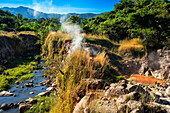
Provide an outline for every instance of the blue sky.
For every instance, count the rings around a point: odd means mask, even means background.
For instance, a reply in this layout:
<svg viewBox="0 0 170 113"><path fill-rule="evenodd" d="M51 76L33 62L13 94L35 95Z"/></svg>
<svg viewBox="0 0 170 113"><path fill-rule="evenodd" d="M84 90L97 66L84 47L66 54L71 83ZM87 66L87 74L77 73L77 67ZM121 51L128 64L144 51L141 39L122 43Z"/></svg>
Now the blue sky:
<svg viewBox="0 0 170 113"><path fill-rule="evenodd" d="M59 13L63 14L68 13L101 13L111 11L113 9L113 5L119 2L119 0L0 0L0 7L13 7L24 6L32 8L38 11L49 13Z"/></svg>

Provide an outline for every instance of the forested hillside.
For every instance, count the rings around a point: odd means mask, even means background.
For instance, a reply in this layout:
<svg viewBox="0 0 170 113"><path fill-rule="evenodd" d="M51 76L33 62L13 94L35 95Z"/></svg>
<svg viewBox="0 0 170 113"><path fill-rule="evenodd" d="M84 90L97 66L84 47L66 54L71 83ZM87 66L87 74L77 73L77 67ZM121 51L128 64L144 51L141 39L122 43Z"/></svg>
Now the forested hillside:
<svg viewBox="0 0 170 113"><path fill-rule="evenodd" d="M166 0L120 0L118 4L114 5L114 7L113 11L107 12L101 15L94 18L90 18L81 22L81 26L87 34L88 33L89 33L101 35L106 35L109 39L117 41L119 41L123 39L141 38L146 46L149 47L156 48L160 48L164 46L170 46L170 34L169 30L170 26L170 11L169 13L170 2Z"/></svg>
<svg viewBox="0 0 170 113"><path fill-rule="evenodd" d="M18 16L16 16L12 14L8 11L4 11L0 9L0 30L9 31L34 31L42 37L39 37L43 40L48 34L51 31L56 31L60 29L60 23L58 18L41 18L37 19L31 18L33 19L28 19L24 17L19 13L16 15Z"/></svg>

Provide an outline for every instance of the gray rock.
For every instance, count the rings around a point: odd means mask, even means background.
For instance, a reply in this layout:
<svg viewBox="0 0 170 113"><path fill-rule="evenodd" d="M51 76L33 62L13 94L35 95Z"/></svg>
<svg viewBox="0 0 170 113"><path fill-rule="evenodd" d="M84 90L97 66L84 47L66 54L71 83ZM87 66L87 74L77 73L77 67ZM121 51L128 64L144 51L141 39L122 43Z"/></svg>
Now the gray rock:
<svg viewBox="0 0 170 113"><path fill-rule="evenodd" d="M7 91L2 91L1 93L0 91L0 96L13 96L13 93L11 93Z"/></svg>
<svg viewBox="0 0 170 113"><path fill-rule="evenodd" d="M49 94L48 90L47 92L42 92L37 95L41 96L45 96Z"/></svg>
<svg viewBox="0 0 170 113"><path fill-rule="evenodd" d="M30 104L20 103L19 105L19 109L20 113L25 113L23 112L28 109L33 105Z"/></svg>
<svg viewBox="0 0 170 113"><path fill-rule="evenodd" d="M14 83L18 85L19 83L19 81L17 81Z"/></svg>
<svg viewBox="0 0 170 113"><path fill-rule="evenodd" d="M50 92L56 88L53 87L49 87L45 90L47 91L51 91Z"/></svg>
<svg viewBox="0 0 170 113"><path fill-rule="evenodd" d="M30 99L26 99L25 102L31 104L35 104L37 101L37 99L29 98Z"/></svg>
<svg viewBox="0 0 170 113"><path fill-rule="evenodd" d="M20 105L19 103L19 109L20 113L24 113L25 109L26 111L27 105L25 103L21 103Z"/></svg>
<svg viewBox="0 0 170 113"><path fill-rule="evenodd" d="M31 80L30 82L29 80L29 83L33 83L34 81L35 80Z"/></svg>
<svg viewBox="0 0 170 113"><path fill-rule="evenodd" d="M170 97L170 85L166 90L166 96Z"/></svg>
<svg viewBox="0 0 170 113"><path fill-rule="evenodd" d="M14 103L11 103L9 106L9 108L13 108L14 107Z"/></svg>
<svg viewBox="0 0 170 113"><path fill-rule="evenodd" d="M130 110L139 109L140 111L140 113L144 113L144 108L141 102L133 100L130 100L130 102L129 100L127 104L130 109Z"/></svg>
<svg viewBox="0 0 170 113"><path fill-rule="evenodd" d="M34 94L33 90L31 93L30 91L30 94Z"/></svg>
<svg viewBox="0 0 170 113"><path fill-rule="evenodd" d="M57 85L55 81L52 85L52 87L56 87Z"/></svg>
<svg viewBox="0 0 170 113"><path fill-rule="evenodd" d="M24 85L27 87L33 87L33 83L25 83Z"/></svg>
<svg viewBox="0 0 170 113"><path fill-rule="evenodd" d="M8 110L9 109L9 105L4 103L4 104L1 105L1 109L4 110Z"/></svg>
<svg viewBox="0 0 170 113"><path fill-rule="evenodd" d="M94 98L94 94L90 93L89 93L81 99L79 103L77 103L73 111L73 113L79 113L83 110L89 106L90 100L91 102Z"/></svg>
<svg viewBox="0 0 170 113"><path fill-rule="evenodd" d="M82 81L87 85L89 89L103 89L104 87L105 82L101 79L89 78L87 79L83 79Z"/></svg>

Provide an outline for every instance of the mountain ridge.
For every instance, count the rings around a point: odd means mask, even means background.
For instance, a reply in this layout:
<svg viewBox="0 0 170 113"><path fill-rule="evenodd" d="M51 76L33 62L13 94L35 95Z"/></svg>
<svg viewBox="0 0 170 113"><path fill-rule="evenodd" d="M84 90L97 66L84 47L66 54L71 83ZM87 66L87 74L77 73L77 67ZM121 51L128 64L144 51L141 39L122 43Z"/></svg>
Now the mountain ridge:
<svg viewBox="0 0 170 113"><path fill-rule="evenodd" d="M56 18L60 18L58 19L64 18L64 20L68 19L70 16L71 15L75 16L76 15L80 15L80 18L90 18L95 17L99 15L100 15L102 14L87 13L80 14L76 13L61 14L55 13L46 13L38 11L35 10L28 7L22 6L20 6L15 8L11 7L12 8L8 7L2 7L1 9L5 11L7 10L13 14L16 15L18 13L22 14L23 16L23 17L31 19L29 18L35 18L37 19L42 17L45 18L49 18L47 17L53 18L51 17Z"/></svg>

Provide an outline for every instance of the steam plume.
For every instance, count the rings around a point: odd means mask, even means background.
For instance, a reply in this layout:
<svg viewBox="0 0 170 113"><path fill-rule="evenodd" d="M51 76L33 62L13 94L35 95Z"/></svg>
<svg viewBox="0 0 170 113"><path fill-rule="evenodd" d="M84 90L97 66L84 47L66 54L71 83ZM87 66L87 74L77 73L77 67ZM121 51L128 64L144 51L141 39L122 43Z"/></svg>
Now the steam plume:
<svg viewBox="0 0 170 113"><path fill-rule="evenodd" d="M81 43L83 39L84 35L82 33L81 35L81 30L82 30L79 25L73 24L63 23L62 27L63 31L67 32L71 37L73 37L70 49L68 52L68 55L75 51L76 49L80 49L81 47Z"/></svg>

